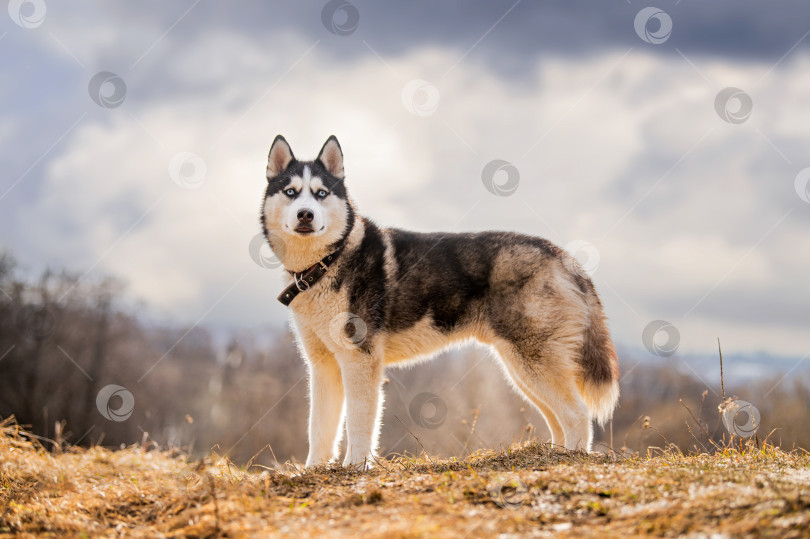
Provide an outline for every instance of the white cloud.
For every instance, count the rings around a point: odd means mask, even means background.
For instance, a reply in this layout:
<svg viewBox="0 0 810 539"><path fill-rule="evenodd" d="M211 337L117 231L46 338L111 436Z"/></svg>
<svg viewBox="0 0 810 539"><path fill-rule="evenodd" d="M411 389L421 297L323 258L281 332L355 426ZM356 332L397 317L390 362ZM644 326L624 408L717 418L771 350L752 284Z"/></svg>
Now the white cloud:
<svg viewBox="0 0 810 539"><path fill-rule="evenodd" d="M782 238L807 242L797 230L810 207L797 205L795 218L788 219L750 254L750 250L793 202L762 198L776 178L764 179L751 163L766 163L766 172L782 173L786 165L757 129L799 147L808 143L806 109L810 86L807 55L776 69L755 93L755 114L743 125L724 124L713 110L714 95L721 86L752 87L764 70L757 64L708 63L700 67L717 86L709 85L680 58L616 52L581 58L543 57L520 84L497 76L469 58L445 75L458 58L454 50L424 49L383 61L371 55L352 64L338 64L322 46L301 57L312 44L291 37L283 49L268 54L263 44L222 33L186 45L167 76L197 89L170 97L137 93L148 82L133 72L126 105L111 112L109 122L84 121L49 166L46 185L23 219L40 250L82 271L97 263L96 272L110 272L128 279L133 293L163 313L193 322L221 299L207 320L231 324L254 324L283 319L285 310L275 303L279 273L258 268L248 256L248 242L257 231L266 152L275 134L284 133L298 157L313 158L328 134L336 133L345 151L348 184L362 211L382 224L426 230L501 228L544 235L562 245L579 238L592 242L600 251L602 263L596 274L618 341L638 345L643 326L652 319L684 316L672 308L686 298L696 301L733 268L718 287L757 288L787 277L802 291L808 262L799 249L785 253ZM687 348L711 350L705 338L723 330L729 351L766 349L778 353L804 353L810 344L798 331L702 318L699 309L679 326ZM515 196L498 199L485 190L480 178L483 165L494 158L508 160L519 168L522 180ZM197 190L184 190L169 179L168 162L177 152L197 153L207 164L207 178ZM402 87L416 77L433 83L441 94L437 110L425 118L408 113L401 101ZM660 299L660 311L645 300L649 295ZM678 161L705 135L705 139L678 165ZM642 196L661 178L660 184L639 203ZM806 271L783 271L785 263ZM779 88L805 88L780 94Z"/></svg>

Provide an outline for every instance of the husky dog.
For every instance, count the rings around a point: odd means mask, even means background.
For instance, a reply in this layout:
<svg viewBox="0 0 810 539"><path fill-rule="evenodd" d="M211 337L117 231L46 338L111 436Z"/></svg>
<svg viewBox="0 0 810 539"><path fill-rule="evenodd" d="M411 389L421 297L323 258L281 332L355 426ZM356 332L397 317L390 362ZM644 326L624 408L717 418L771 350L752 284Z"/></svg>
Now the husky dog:
<svg viewBox="0 0 810 539"><path fill-rule="evenodd" d="M474 339L497 351L506 374L518 391L541 412L551 431L552 443L570 450L591 450L593 418L603 425L612 415L618 398L618 361L605 321L602 305L590 279L571 256L545 239L509 232L457 233L421 233L378 227L370 220L358 215L346 189L343 152L335 136L330 136L314 161L298 161L284 137L278 135L271 146L267 167L267 186L260 219L267 240L286 270L287 287L278 299L290 308L299 346L309 369L310 402L308 467L337 459L344 420L349 441L343 465L372 464L378 444L385 367L424 359L450 346Z"/></svg>

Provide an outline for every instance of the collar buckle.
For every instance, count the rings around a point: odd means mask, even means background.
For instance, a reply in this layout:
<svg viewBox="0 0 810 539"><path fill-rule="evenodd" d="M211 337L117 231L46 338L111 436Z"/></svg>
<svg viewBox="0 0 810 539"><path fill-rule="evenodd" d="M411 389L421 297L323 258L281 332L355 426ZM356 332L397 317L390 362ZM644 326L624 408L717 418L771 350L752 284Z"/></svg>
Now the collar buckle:
<svg viewBox="0 0 810 539"><path fill-rule="evenodd" d="M298 273L293 273L293 276L295 283L296 288L302 293L310 288L310 284L305 279L302 273L300 277Z"/></svg>
<svg viewBox="0 0 810 539"><path fill-rule="evenodd" d="M335 261L345 246L341 245L338 249L325 257L312 266L301 272L289 272L293 278L294 283L287 287L277 299L287 307L297 295L308 290L325 275L328 269Z"/></svg>

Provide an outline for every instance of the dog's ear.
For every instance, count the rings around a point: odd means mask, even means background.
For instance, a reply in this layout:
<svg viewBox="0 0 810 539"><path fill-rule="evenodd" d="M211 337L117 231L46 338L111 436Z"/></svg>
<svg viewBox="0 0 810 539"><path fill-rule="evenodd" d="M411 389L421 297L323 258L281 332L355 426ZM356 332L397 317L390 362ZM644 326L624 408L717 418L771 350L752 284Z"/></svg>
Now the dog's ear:
<svg viewBox="0 0 810 539"><path fill-rule="evenodd" d="M324 144L318 156L317 160L321 162L330 174L340 179L344 178L343 154L340 146L335 136L331 135Z"/></svg>
<svg viewBox="0 0 810 539"><path fill-rule="evenodd" d="M274 140L269 152L267 168L267 177L272 178L277 176L284 171L295 158L289 145L282 135L278 135Z"/></svg>

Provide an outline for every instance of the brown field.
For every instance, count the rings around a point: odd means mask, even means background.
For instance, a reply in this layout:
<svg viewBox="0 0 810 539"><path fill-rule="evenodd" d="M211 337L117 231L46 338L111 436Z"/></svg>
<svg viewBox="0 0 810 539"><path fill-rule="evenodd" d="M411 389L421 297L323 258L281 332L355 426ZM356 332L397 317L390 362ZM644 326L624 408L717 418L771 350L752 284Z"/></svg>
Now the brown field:
<svg viewBox="0 0 810 539"><path fill-rule="evenodd" d="M619 537L647 534L671 536L722 533L732 536L779 537L807 537L810 532L810 458L805 451L786 452L772 446L731 448L716 453L685 456L674 450L642 457L624 457L618 454L570 453L531 441L499 451L482 450L463 460L397 457L381 460L373 470L366 473L334 467L300 473L251 467L239 468L215 455L190 463L183 455L131 447L119 450L70 448L58 453L47 452L20 428L7 420L0 434L0 535L56 536L243 537L253 536L334 537L521 537L554 535L564 537Z"/></svg>

